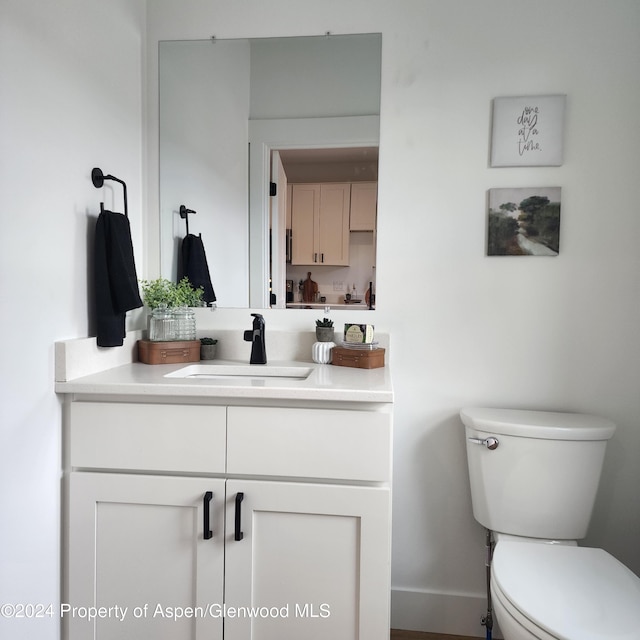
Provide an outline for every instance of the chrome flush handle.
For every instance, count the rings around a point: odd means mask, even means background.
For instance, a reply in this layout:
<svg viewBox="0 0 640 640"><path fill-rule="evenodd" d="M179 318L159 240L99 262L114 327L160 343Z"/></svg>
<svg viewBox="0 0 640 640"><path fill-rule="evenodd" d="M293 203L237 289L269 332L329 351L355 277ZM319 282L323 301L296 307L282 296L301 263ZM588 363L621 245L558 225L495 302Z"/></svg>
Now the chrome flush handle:
<svg viewBox="0 0 640 640"><path fill-rule="evenodd" d="M490 450L495 450L499 446L499 442L497 438L493 437L489 437L484 439L480 438L473 438L471 437L467 439L471 443L485 446Z"/></svg>

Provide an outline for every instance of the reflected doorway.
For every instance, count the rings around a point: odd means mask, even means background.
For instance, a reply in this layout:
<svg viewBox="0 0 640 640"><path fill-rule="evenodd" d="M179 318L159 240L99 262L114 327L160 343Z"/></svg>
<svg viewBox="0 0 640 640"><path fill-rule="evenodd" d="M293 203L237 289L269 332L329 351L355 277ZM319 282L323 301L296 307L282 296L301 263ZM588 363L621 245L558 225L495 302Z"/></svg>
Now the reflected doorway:
<svg viewBox="0 0 640 640"><path fill-rule="evenodd" d="M311 308L318 307L371 309L375 307L377 214L378 146L368 146L276 149L271 150L270 265L270 304L276 308Z"/></svg>

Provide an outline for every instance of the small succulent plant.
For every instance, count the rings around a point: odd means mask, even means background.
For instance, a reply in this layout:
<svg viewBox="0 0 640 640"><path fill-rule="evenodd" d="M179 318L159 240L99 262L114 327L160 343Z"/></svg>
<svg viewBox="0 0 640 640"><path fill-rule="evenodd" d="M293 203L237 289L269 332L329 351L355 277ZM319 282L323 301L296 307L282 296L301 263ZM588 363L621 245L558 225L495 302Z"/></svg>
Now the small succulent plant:
<svg viewBox="0 0 640 640"><path fill-rule="evenodd" d="M320 319L316 320L316 326L319 327L325 327L329 328L333 327L333 322L331 319L327 318L322 318L324 319Z"/></svg>
<svg viewBox="0 0 640 640"><path fill-rule="evenodd" d="M200 339L201 344L204 345L213 345L217 344L217 339L213 339L209 337L204 337Z"/></svg>

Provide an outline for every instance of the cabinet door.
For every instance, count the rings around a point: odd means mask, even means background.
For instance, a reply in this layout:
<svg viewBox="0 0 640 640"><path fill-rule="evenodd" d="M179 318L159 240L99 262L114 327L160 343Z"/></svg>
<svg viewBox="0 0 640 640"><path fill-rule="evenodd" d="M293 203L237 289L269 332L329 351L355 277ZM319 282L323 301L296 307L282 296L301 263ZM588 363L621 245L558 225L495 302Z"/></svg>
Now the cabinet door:
<svg viewBox="0 0 640 640"><path fill-rule="evenodd" d="M379 488L259 481L227 480L226 583L225 640L328 640L389 640L389 592L390 493L388 488ZM244 497L240 503L236 498L240 493Z"/></svg>
<svg viewBox="0 0 640 640"><path fill-rule="evenodd" d="M322 264L344 266L349 266L349 234L350 184L336 183L334 184L321 184L320 207L320 214L318 228L318 262Z"/></svg>
<svg viewBox="0 0 640 640"><path fill-rule="evenodd" d="M375 231L376 227L377 197L377 183L373 182L368 182L364 183L352 183L351 189L350 227L351 231Z"/></svg>
<svg viewBox="0 0 640 640"><path fill-rule="evenodd" d="M70 640L138 638L151 638L155 640L222 639L222 618L216 615L223 602L224 516L224 479L213 479L90 473L72 473L70 477L68 605L75 608L63 616L66 634ZM90 621L81 607L102 607L102 615ZM205 535L205 514L208 510L211 536Z"/></svg>
<svg viewBox="0 0 640 640"><path fill-rule="evenodd" d="M294 184L292 188L292 265L305 265L322 264L334 266L349 266L349 230L350 184L340 183L328 183L326 184Z"/></svg>
<svg viewBox="0 0 640 640"><path fill-rule="evenodd" d="M292 217L291 221L292 237L292 265L310 265L316 263L318 252L317 241L320 204L320 185L310 184L294 184L292 188Z"/></svg>

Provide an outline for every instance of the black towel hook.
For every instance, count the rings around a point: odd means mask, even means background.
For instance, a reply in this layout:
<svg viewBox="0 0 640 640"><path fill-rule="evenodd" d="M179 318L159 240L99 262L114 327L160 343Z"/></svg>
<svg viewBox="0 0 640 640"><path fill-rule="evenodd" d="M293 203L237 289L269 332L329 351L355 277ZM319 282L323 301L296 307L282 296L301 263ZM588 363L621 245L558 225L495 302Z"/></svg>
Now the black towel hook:
<svg viewBox="0 0 640 640"><path fill-rule="evenodd" d="M96 188L102 188L105 180L112 180L122 184L124 195L124 215L128 218L127 188L124 181L110 174L105 175L100 168L93 168L92 171L91 176L93 184ZM102 211L102 204L101 209Z"/></svg>
<svg viewBox="0 0 640 640"><path fill-rule="evenodd" d="M196 214L196 211L188 209L187 209L185 205L180 205L179 212L181 219L184 219L186 223L186 234L189 235L189 228L188 215L191 214Z"/></svg>

